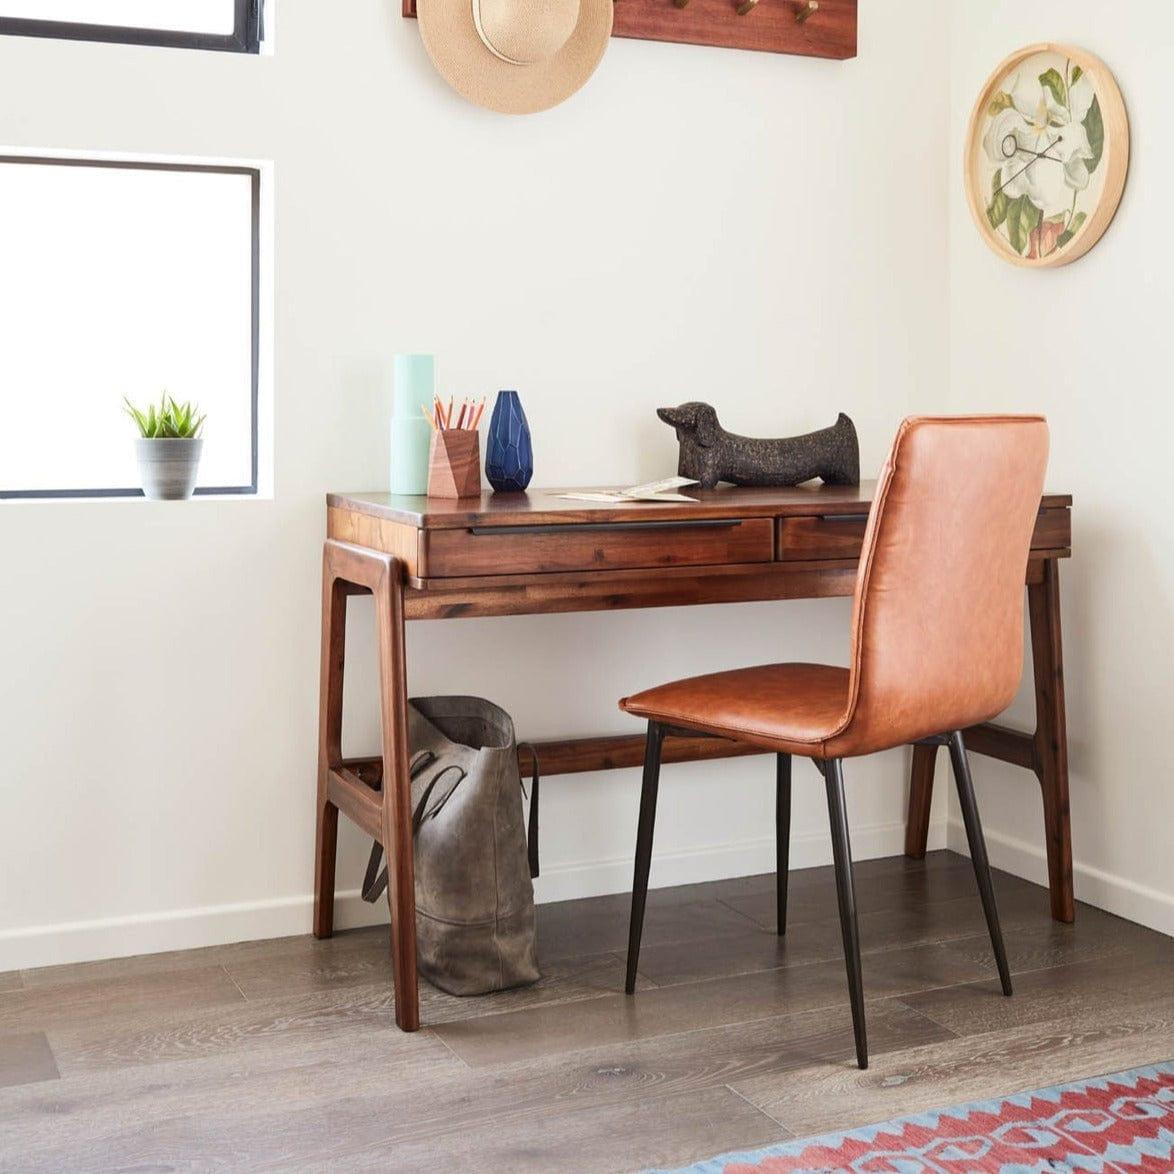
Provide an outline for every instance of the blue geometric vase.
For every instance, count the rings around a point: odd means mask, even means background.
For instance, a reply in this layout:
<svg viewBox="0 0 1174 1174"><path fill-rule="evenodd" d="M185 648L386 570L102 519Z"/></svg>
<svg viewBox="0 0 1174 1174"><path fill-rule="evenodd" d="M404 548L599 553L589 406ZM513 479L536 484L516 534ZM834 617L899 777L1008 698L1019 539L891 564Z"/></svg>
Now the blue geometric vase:
<svg viewBox="0 0 1174 1174"><path fill-rule="evenodd" d="M496 492L519 492L525 490L533 476L533 456L529 426L517 392L513 390L503 390L498 393L489 427L487 442L485 470L487 479Z"/></svg>

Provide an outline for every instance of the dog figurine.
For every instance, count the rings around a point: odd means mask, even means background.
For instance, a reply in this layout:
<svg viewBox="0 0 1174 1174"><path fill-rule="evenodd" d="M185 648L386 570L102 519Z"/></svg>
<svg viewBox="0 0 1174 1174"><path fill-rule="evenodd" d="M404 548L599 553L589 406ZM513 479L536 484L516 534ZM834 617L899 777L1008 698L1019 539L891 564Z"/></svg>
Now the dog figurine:
<svg viewBox="0 0 1174 1174"><path fill-rule="evenodd" d="M703 489L713 489L720 481L742 486L777 487L794 486L819 477L825 484L854 486L859 484L859 445L854 423L842 412L834 426L800 436L778 439L750 438L724 431L713 406L700 402L687 402L677 407L657 409L658 417L675 429L680 446L678 475L698 481Z"/></svg>

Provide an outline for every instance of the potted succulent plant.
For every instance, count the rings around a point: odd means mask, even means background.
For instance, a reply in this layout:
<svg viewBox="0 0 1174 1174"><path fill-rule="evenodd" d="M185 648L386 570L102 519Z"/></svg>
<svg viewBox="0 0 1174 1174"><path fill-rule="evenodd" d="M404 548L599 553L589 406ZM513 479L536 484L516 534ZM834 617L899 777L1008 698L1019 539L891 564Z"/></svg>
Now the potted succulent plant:
<svg viewBox="0 0 1174 1174"><path fill-rule="evenodd" d="M140 434L136 441L136 451L144 496L154 500L184 500L191 497L194 490L203 441L200 435L205 417L192 402L178 403L164 392L158 405L151 404L144 413L124 397L125 410L135 422Z"/></svg>

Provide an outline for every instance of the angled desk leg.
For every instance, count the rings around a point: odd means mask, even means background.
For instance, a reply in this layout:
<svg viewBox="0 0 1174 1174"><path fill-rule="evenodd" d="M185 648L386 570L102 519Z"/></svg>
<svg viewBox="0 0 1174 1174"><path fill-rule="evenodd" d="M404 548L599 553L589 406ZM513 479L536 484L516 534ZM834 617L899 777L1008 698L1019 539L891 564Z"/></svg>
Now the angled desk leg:
<svg viewBox="0 0 1174 1174"><path fill-rule="evenodd" d="M391 917L391 944L397 1026L408 1032L419 1028L413 845L408 761L402 565L388 555L330 540L324 546L322 638L314 925L314 936L324 938L332 935L338 814L340 809L383 843L389 866L388 898ZM379 651L380 705L382 740L382 794L377 796L341 759L341 732L347 595L367 591L374 596Z"/></svg>
<svg viewBox="0 0 1174 1174"><path fill-rule="evenodd" d="M1032 736L989 724L966 731L967 749L1034 770L1042 793L1052 917L1058 921L1072 923L1075 917L1069 802L1069 781L1058 562L1056 558L1041 559L1038 571L1030 575L1027 587L1036 705L1036 729ZM918 859L925 857L937 748L931 745L914 745L905 848L906 856Z"/></svg>
<svg viewBox="0 0 1174 1174"><path fill-rule="evenodd" d="M1075 917L1069 801L1069 777L1058 560L1044 560L1042 579L1027 586L1036 698L1037 722L1034 738L1035 768L1042 790L1052 917L1059 921L1071 923Z"/></svg>
<svg viewBox="0 0 1174 1174"><path fill-rule="evenodd" d="M342 583L337 579L327 549L323 559L323 575L318 756L313 934L320 939L331 937L333 933L338 817L338 808L329 798L329 772L341 766L341 731L347 594Z"/></svg>

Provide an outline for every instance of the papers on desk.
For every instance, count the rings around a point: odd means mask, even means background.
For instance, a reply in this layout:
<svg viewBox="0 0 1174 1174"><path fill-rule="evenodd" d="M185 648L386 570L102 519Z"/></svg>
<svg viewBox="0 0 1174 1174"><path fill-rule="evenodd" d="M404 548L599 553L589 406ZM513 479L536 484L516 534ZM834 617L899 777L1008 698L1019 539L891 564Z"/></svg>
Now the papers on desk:
<svg viewBox="0 0 1174 1174"><path fill-rule="evenodd" d="M674 491L681 488L698 484L698 481L678 476L640 485L626 489L594 492L571 492L559 494L561 498L580 501L617 504L636 502L695 502L699 500Z"/></svg>

